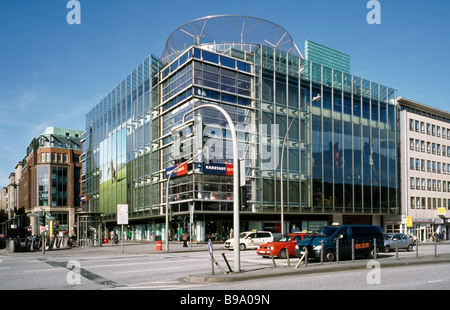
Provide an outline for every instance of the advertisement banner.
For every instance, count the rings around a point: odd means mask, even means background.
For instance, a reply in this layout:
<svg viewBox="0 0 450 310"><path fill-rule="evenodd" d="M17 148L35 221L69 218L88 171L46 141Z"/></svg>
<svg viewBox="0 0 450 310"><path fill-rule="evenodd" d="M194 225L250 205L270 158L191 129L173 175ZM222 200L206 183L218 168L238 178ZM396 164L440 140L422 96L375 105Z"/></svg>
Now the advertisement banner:
<svg viewBox="0 0 450 310"><path fill-rule="evenodd" d="M176 166L169 168L168 167L165 171L166 180L168 178L172 170L177 169L172 175L172 179L173 178L181 176L189 174L188 173L188 165L187 163L182 165L180 164Z"/></svg>
<svg viewBox="0 0 450 310"><path fill-rule="evenodd" d="M202 171L204 174L208 174L223 175L233 176L234 172L234 165L232 164L219 164L213 163L215 164L210 163L210 164L203 163L202 166Z"/></svg>

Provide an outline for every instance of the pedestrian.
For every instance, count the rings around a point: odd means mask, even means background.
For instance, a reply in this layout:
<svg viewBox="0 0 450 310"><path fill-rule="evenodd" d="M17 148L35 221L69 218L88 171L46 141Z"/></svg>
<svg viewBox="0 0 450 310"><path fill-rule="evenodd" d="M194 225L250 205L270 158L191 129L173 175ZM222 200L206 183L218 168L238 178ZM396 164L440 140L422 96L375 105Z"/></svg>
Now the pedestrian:
<svg viewBox="0 0 450 310"><path fill-rule="evenodd" d="M183 242L183 247L187 247L187 245L188 247L187 242L189 238L189 234L188 232L184 232L182 236Z"/></svg>

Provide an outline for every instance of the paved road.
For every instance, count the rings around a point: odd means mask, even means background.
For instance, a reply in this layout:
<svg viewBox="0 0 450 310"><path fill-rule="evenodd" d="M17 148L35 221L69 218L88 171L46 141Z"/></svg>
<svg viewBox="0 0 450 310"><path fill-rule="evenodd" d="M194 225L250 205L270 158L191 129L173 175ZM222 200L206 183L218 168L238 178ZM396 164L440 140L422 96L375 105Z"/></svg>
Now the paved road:
<svg viewBox="0 0 450 310"><path fill-rule="evenodd" d="M113 289L127 290L131 289L162 290L252 289L302 289L298 286L292 286L298 276L319 279L331 273L339 273L350 282L353 276L363 281L368 272L366 268L367 260L358 260L357 262L345 261L339 264L329 263L322 265L316 262L294 269L299 258L291 258L291 267L287 267L287 260L275 260L276 268L273 267L272 260L258 257L254 251L241 252L241 265L243 272L237 276L230 273L225 275L215 266L215 276L212 276L211 262L206 244L195 244L190 248L182 248L181 244L171 243L169 252L157 251L154 243L147 244L130 242L125 245L123 254L120 246L107 245L100 248L79 248L49 251L44 256L41 252L23 253L10 253L0 252L0 289L23 289L44 290L48 289L67 290L96 290ZM450 244L443 243L438 246L439 259L434 260L434 245L424 245L419 247L419 259L415 259L415 252L400 252L398 261L394 253L380 254L379 262L405 264L410 261L425 263L429 259L433 265L427 266L434 270L439 270L443 266L447 269L450 256ZM221 266L228 271L221 253L224 253L233 267L233 251L222 250L222 244L214 244L214 255ZM200 277L201 281L185 281L191 277ZM383 265L381 270L392 270L387 265ZM240 284L223 282L239 280ZM443 279L440 287L448 284ZM409 273L420 274L415 269ZM438 281L442 279L431 279L428 281ZM292 281L290 285L280 285ZM258 288L261 283L267 283ZM346 270L341 272L337 268ZM363 269L356 272L356 268Z"/></svg>

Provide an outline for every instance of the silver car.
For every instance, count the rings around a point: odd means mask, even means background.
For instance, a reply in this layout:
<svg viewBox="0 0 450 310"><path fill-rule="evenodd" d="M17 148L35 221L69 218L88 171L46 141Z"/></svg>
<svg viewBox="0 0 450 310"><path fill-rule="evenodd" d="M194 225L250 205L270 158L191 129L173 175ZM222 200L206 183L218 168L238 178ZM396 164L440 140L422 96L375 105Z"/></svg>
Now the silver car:
<svg viewBox="0 0 450 310"><path fill-rule="evenodd" d="M391 251L396 249L397 242L398 240L398 249L405 249L408 251L412 251L413 249L413 245L410 238L406 235L402 233L390 233L385 236L384 247L384 251L387 253Z"/></svg>

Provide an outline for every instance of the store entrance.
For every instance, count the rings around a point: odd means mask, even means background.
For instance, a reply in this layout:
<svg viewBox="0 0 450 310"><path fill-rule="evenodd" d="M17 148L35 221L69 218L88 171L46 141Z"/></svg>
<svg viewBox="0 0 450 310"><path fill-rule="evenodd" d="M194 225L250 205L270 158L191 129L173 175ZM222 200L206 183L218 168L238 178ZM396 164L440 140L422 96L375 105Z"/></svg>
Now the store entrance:
<svg viewBox="0 0 450 310"><path fill-rule="evenodd" d="M211 241L224 241L230 238L230 230L231 230L233 226L233 222L231 221L212 220L210 221L206 221L205 226L205 240L207 240L211 239Z"/></svg>

